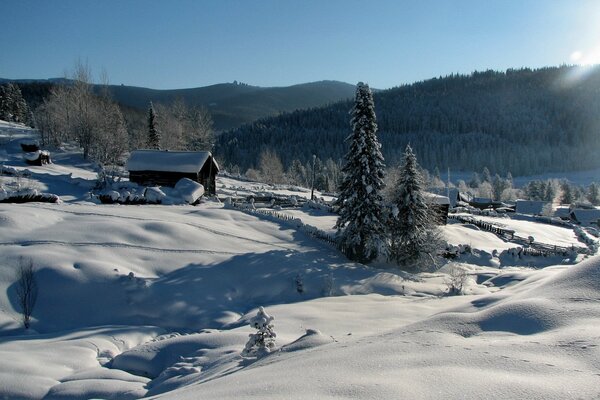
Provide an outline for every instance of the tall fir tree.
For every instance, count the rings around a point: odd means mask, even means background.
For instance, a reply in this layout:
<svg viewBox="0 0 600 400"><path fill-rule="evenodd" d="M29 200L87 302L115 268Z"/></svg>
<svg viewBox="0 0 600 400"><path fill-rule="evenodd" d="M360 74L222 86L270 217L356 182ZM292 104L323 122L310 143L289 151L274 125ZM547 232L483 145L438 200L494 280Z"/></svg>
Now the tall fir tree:
<svg viewBox="0 0 600 400"><path fill-rule="evenodd" d="M152 102L150 102L148 113L148 129L147 146L149 149L153 149L160 150L161 146L160 147L161 136L159 131L157 127L156 114Z"/></svg>
<svg viewBox="0 0 600 400"><path fill-rule="evenodd" d="M342 171L346 174L340 188L340 194L336 202L339 211L339 215L336 226L341 244L347 249L346 254L353 260L365 263L372 261L385 250L385 231L383 205L381 191L384 186L384 161L381 151L381 146L376 136L377 126L373 96L368 85L361 82L357 85L354 105L351 111L352 134L345 140L350 142L350 149L345 158L345 164Z"/></svg>
<svg viewBox="0 0 600 400"><path fill-rule="evenodd" d="M434 222L435 217L434 211L429 208L424 193L424 183L416 157L411 147L407 144L402 162L398 171L393 198L392 212L388 224L390 242L389 259L401 266L416 269L423 269L423 265L418 265L428 257L433 258L432 253L436 250L437 240L437 234Z"/></svg>
<svg viewBox="0 0 600 400"><path fill-rule="evenodd" d="M573 188L569 183L569 182L565 180L561 184L562 195L560 201L561 204L569 204L569 205L575 201L575 196Z"/></svg>

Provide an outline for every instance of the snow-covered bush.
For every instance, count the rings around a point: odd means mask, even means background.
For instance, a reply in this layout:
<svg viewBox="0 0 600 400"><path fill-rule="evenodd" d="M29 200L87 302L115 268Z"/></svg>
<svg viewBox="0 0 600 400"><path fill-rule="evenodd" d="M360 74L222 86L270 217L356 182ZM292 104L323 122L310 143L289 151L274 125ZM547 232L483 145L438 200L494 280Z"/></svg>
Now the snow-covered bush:
<svg viewBox="0 0 600 400"><path fill-rule="evenodd" d="M274 327L272 323L274 318L266 313L263 307L260 307L256 316L252 318L249 322L252 327L258 330L258 332L250 334L248 340L242 353L243 356L261 356L269 353L274 349L276 334L273 330Z"/></svg>
<svg viewBox="0 0 600 400"><path fill-rule="evenodd" d="M464 288L468 279L468 274L464 269L457 266L451 266L448 271L448 275L445 281L447 288L447 295L459 295L463 294Z"/></svg>

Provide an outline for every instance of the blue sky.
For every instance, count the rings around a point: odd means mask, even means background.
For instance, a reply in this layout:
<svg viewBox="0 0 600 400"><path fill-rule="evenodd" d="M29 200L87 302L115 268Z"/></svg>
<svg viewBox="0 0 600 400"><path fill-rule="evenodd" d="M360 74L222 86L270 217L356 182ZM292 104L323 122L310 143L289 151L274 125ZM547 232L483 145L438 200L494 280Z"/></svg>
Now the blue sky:
<svg viewBox="0 0 600 400"><path fill-rule="evenodd" d="M71 1L63 0L0 0L0 78L44 78L65 76L78 59L87 62L96 76L104 69L112 83L165 89L202 86L235 80L259 86L281 86L326 79L353 82L364 81L377 88L386 88L455 72L468 73L475 70L538 67L568 63L600 63L600 1L588 0L413 0L317 0L174 0L170 1L136 0Z"/></svg>

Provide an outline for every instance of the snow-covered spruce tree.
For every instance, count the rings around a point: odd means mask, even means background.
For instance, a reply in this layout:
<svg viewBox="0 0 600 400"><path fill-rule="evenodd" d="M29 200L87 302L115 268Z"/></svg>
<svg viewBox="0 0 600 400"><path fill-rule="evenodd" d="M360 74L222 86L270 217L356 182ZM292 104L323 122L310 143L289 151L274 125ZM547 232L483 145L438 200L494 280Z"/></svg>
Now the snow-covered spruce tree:
<svg viewBox="0 0 600 400"><path fill-rule="evenodd" d="M153 105L150 101L148 112L148 131L147 146L149 149L153 149L160 150L160 144L161 138L160 133L157 128L156 113Z"/></svg>
<svg viewBox="0 0 600 400"><path fill-rule="evenodd" d="M250 356L254 355L259 356L269 353L275 347L275 343L276 334L273 330L273 326L272 322L274 318L266 313L263 307L260 307L256 316L252 318L249 322L252 327L258 330L258 332L250 334L248 340L242 353L243 356Z"/></svg>
<svg viewBox="0 0 600 400"><path fill-rule="evenodd" d="M381 151L381 146L376 136L377 126L373 97L369 86L361 82L357 86L354 106L351 112L352 133L346 140L350 142L350 149L345 158L345 164L342 170L345 174L336 203L339 211L339 216L335 226L338 231L338 235L341 245L346 248L346 254L353 260L365 263L370 262L383 252L385 248L385 233L383 205L383 200L380 192L384 185L384 161Z"/></svg>
<svg viewBox="0 0 600 400"><path fill-rule="evenodd" d="M411 147L407 145L402 162L398 171L398 176L394 191L392 209L388 224L390 242L389 259L401 266L416 270L423 270L425 265L430 265L439 242L439 239L435 223L435 211L429 208L424 195L422 179L416 157Z"/></svg>

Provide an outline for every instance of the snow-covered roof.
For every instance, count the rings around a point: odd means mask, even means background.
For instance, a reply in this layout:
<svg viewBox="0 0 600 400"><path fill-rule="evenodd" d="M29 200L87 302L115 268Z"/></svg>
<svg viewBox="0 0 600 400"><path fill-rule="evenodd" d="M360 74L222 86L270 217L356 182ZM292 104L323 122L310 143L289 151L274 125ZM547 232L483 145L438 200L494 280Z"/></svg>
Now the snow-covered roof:
<svg viewBox="0 0 600 400"><path fill-rule="evenodd" d="M516 210L515 208L516 213L532 215L538 215L542 214L543 208L549 203L544 201L520 200L516 200Z"/></svg>
<svg viewBox="0 0 600 400"><path fill-rule="evenodd" d="M573 209L571 212L576 221L584 225L588 225L592 223L598 223L600 220L600 209Z"/></svg>
<svg viewBox="0 0 600 400"><path fill-rule="evenodd" d="M570 207L566 207L562 206L561 208L560 206L555 209L554 214L555 217L564 218L569 218L571 210Z"/></svg>
<svg viewBox="0 0 600 400"><path fill-rule="evenodd" d="M153 171L168 172L195 173L201 170L203 166L212 154L207 151L172 151L150 150L136 150L131 153L126 166L128 171ZM213 159L218 171L218 164Z"/></svg>
<svg viewBox="0 0 600 400"><path fill-rule="evenodd" d="M449 205L450 201L448 197L428 192L427 191L424 195L428 202L433 203L431 204Z"/></svg>

